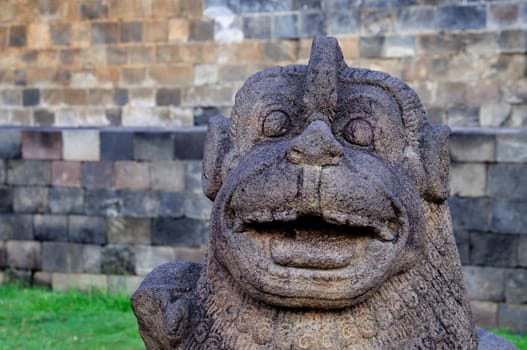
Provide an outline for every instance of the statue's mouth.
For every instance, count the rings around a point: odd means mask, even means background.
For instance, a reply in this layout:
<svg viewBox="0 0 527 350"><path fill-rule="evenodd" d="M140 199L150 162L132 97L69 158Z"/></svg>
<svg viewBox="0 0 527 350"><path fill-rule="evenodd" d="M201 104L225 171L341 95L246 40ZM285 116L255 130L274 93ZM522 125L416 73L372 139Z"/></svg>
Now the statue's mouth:
<svg viewBox="0 0 527 350"><path fill-rule="evenodd" d="M326 213L322 215L305 215L299 216L291 211L278 213L266 213L262 212L247 214L237 220L233 231L251 236L255 240L264 242L261 247L263 252L274 263L283 267L309 269L326 270L343 268L353 263L353 261L367 253L370 241L375 240L385 243L393 243L397 241L401 225L394 219L383 222L375 222L367 218L356 215L345 215L341 213Z"/></svg>

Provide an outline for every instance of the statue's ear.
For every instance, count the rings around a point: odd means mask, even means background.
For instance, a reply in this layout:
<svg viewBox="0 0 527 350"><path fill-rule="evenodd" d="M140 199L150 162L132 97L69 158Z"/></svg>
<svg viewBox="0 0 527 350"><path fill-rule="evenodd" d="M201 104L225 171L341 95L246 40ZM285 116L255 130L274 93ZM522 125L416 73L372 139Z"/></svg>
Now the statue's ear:
<svg viewBox="0 0 527 350"><path fill-rule="evenodd" d="M448 139L451 132L450 127L443 125L428 125L424 126L422 138L422 158L426 177L425 182L424 196L427 200L438 203L445 201L449 196L449 168L450 160L448 144Z"/></svg>
<svg viewBox="0 0 527 350"><path fill-rule="evenodd" d="M222 184L221 172L223 160L230 147L230 139L229 135L230 123L229 119L219 115L209 118L207 133L204 146L204 155L202 177L202 185L204 194L213 201Z"/></svg>

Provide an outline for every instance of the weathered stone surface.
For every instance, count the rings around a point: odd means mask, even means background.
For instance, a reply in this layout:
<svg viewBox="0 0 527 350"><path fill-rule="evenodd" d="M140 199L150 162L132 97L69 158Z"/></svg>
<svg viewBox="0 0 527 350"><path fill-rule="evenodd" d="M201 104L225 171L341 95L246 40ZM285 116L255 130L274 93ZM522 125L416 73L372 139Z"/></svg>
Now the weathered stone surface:
<svg viewBox="0 0 527 350"><path fill-rule="evenodd" d="M66 291L72 289L76 289L84 291L89 291L94 289L102 291L106 289L107 283L107 278L105 275L95 274L80 274L63 273L57 272L59 273L52 273L52 289L55 291Z"/></svg>
<svg viewBox="0 0 527 350"><path fill-rule="evenodd" d="M106 243L106 220L102 217L92 216L70 215L68 218L68 237L70 241L79 243L98 244L102 245Z"/></svg>
<svg viewBox="0 0 527 350"><path fill-rule="evenodd" d="M498 302L505 300L504 289L505 291L505 272L503 269L487 267L467 266L463 267L465 285L469 296L471 300L493 301Z"/></svg>
<svg viewBox="0 0 527 350"><path fill-rule="evenodd" d="M114 163L113 186L118 189L127 189L136 190L147 189L150 185L148 168L148 164L132 161L118 161Z"/></svg>
<svg viewBox="0 0 527 350"><path fill-rule="evenodd" d="M527 305L511 304L500 304L498 312L498 323L500 328L505 328L509 329L513 332L519 332L527 327L527 320L524 315L527 314Z"/></svg>
<svg viewBox="0 0 527 350"><path fill-rule="evenodd" d="M63 159L66 160L91 161L100 161L100 143L99 132L96 130L68 130L62 132L63 138ZM87 145L91 145L88 148Z"/></svg>
<svg viewBox="0 0 527 350"><path fill-rule="evenodd" d="M480 197L486 195L487 179L487 172L486 165L481 163L452 163L450 167L450 182L451 195L456 195L466 197Z"/></svg>
<svg viewBox="0 0 527 350"><path fill-rule="evenodd" d="M202 194L191 193L187 193L184 197L183 211L186 216L190 218L202 220L209 220L210 214L212 207L212 202L206 197Z"/></svg>
<svg viewBox="0 0 527 350"><path fill-rule="evenodd" d="M55 273L58 272L83 272L83 263L82 259L83 255L83 246L79 244L60 242L43 242L41 248L42 266L42 270Z"/></svg>
<svg viewBox="0 0 527 350"><path fill-rule="evenodd" d="M48 190L48 203L49 209L51 213L63 214L68 213L78 214L83 212L84 208L83 190L76 188L59 187L55 187Z"/></svg>
<svg viewBox="0 0 527 350"><path fill-rule="evenodd" d="M484 231L488 231L491 219L491 204L488 198L464 198L454 197L449 199L449 203L452 216L452 222L455 228L460 228Z"/></svg>
<svg viewBox="0 0 527 350"><path fill-rule="evenodd" d="M133 248L135 249L136 269L136 273L143 276L151 272L156 267L169 261L173 261L175 258L175 249L168 247L157 247L149 246L137 245Z"/></svg>
<svg viewBox="0 0 527 350"><path fill-rule="evenodd" d="M143 279L143 277L139 276L110 275L107 275L107 288L108 292L117 294L122 293L132 294L139 286Z"/></svg>
<svg viewBox="0 0 527 350"><path fill-rule="evenodd" d="M0 132L0 158L5 159L15 158L19 156L21 149L21 132L17 130L7 129L2 129Z"/></svg>
<svg viewBox="0 0 527 350"><path fill-rule="evenodd" d="M523 200L502 200L494 200L492 203L492 230L496 232L507 233L515 233L520 234L525 233L525 227L527 227L527 217L525 214L527 211L527 201Z"/></svg>
<svg viewBox="0 0 527 350"><path fill-rule="evenodd" d="M505 290L505 296L507 303L518 304L527 304L527 294L524 292L527 288L527 271L519 269L512 269L506 271Z"/></svg>
<svg viewBox="0 0 527 350"><path fill-rule="evenodd" d="M28 131L26 132L22 132L22 156L26 159L60 159L62 156L62 136L60 132L32 132Z"/></svg>
<svg viewBox="0 0 527 350"><path fill-rule="evenodd" d="M109 161L118 160L128 160L132 159L133 155L133 140L132 133L127 131L121 132L113 132L101 131L100 135L101 149L101 159Z"/></svg>
<svg viewBox="0 0 527 350"><path fill-rule="evenodd" d="M7 253L7 265L12 268L16 268L30 270L35 270L40 268L40 260L41 262L40 253L40 243L33 241L7 241L6 245Z"/></svg>
<svg viewBox="0 0 527 350"><path fill-rule="evenodd" d="M108 243L115 244L143 244L147 245L151 243L151 224L150 219L139 218L109 217L107 220L107 233Z"/></svg>
<svg viewBox="0 0 527 350"><path fill-rule="evenodd" d="M51 166L50 162L38 160L30 160L26 161L20 160L7 161L7 183L13 185L29 185L33 186L38 185L49 185L51 182Z"/></svg>
<svg viewBox="0 0 527 350"><path fill-rule="evenodd" d="M51 288L52 274L48 272L45 272L39 271L34 273L32 282L33 286L44 288L48 289Z"/></svg>
<svg viewBox="0 0 527 350"><path fill-rule="evenodd" d="M522 234L519 238L518 253L518 262L520 266L527 267L527 236Z"/></svg>
<svg viewBox="0 0 527 350"><path fill-rule="evenodd" d="M3 212L12 212L13 208L13 192L12 188L6 187L0 187L0 213Z"/></svg>
<svg viewBox="0 0 527 350"><path fill-rule="evenodd" d="M470 260L472 265L477 265L497 267L515 267L517 264L517 257L518 235L472 232L470 235L471 248L470 249Z"/></svg>
<svg viewBox="0 0 527 350"><path fill-rule="evenodd" d="M457 348L476 349L478 345L448 212L448 127L426 124L423 108L414 92L404 83L383 73L347 67L335 38L315 37L308 66L271 67L248 79L237 95L230 119L219 116L210 118L204 153L203 188L207 197L215 201L210 224L210 242L205 266L194 263L167 263L150 273L132 297L132 303L146 347L152 349L177 349L308 348L313 349L362 348ZM204 222L183 217L154 219L152 239L154 244L202 245ZM498 301L504 299L504 276L502 270L482 271L474 266L469 281L472 288L484 281L488 287L483 291ZM136 272L145 273L156 263L174 259L174 250L136 246ZM479 25L479 6L466 7L457 15ZM383 14L393 21L394 10L371 10ZM317 26L317 22L304 14L302 23ZM446 26L455 23L442 17Z"/></svg>
<svg viewBox="0 0 527 350"><path fill-rule="evenodd" d="M6 242L4 241L0 241L0 268L5 269L3 268L7 267L7 257ZM0 285L2 284L0 280Z"/></svg>
<svg viewBox="0 0 527 350"><path fill-rule="evenodd" d="M0 240L33 240L33 219L31 215L19 214L0 214Z"/></svg>
<svg viewBox="0 0 527 350"><path fill-rule="evenodd" d="M493 302L479 301L474 300L470 302L473 314L474 320L479 326L487 328L496 328L498 324L498 304Z"/></svg>
<svg viewBox="0 0 527 350"><path fill-rule="evenodd" d="M173 154L172 150L174 142L173 137L170 133L153 133L155 132L148 133L135 133L133 141L134 143L134 159L141 160L147 160L151 161L158 160L173 160Z"/></svg>
<svg viewBox="0 0 527 350"><path fill-rule="evenodd" d="M85 213L88 215L115 216L119 215L121 211L122 205L122 200L117 194L114 190L106 189L95 189L85 191L84 198L84 205Z"/></svg>
<svg viewBox="0 0 527 350"><path fill-rule="evenodd" d="M35 240L44 241L68 241L68 221L67 216L63 215L35 215L33 220L34 230L34 236Z"/></svg>
<svg viewBox="0 0 527 350"><path fill-rule="evenodd" d="M101 272L105 274L118 275L131 275L135 274L135 258L134 251L132 247L127 245L119 245L111 244L104 247L102 251L101 268Z"/></svg>
<svg viewBox="0 0 527 350"><path fill-rule="evenodd" d="M527 133L516 135L497 135L497 149L496 151L497 161L502 162L527 162Z"/></svg>
<svg viewBox="0 0 527 350"><path fill-rule="evenodd" d="M185 170L183 162L175 161L158 161L149 163L149 168L150 180L152 189L168 192L182 192L185 188Z"/></svg>
<svg viewBox="0 0 527 350"><path fill-rule="evenodd" d="M14 188L13 208L15 212L28 213L42 213L47 211L48 205L48 188L44 187L34 187L18 186Z"/></svg>
<svg viewBox="0 0 527 350"><path fill-rule="evenodd" d="M450 155L453 161L468 162L491 162L496 160L496 144L495 135L462 134L460 133L451 136L450 141Z"/></svg>
<svg viewBox="0 0 527 350"><path fill-rule="evenodd" d="M119 191L119 195L122 205L121 212L124 216L144 218L153 217L157 216L159 209L159 201L157 193L150 191Z"/></svg>
<svg viewBox="0 0 527 350"><path fill-rule="evenodd" d="M193 131L175 132L174 135L174 158L184 160L199 160L203 158L203 146L205 138L205 132L198 130L191 130Z"/></svg>
<svg viewBox="0 0 527 350"><path fill-rule="evenodd" d="M112 188L113 168L113 164L108 161L101 161L99 162L84 162L82 165L82 186L89 189L102 188Z"/></svg>
<svg viewBox="0 0 527 350"><path fill-rule="evenodd" d="M184 201L184 194L179 192L161 192L159 195L159 216L164 217L181 217L184 213L183 209Z"/></svg>
<svg viewBox="0 0 527 350"><path fill-rule="evenodd" d="M527 165L515 164L497 164L489 166L488 179L488 195L494 198L503 198L518 199L527 198L527 177L525 176L527 173Z"/></svg>

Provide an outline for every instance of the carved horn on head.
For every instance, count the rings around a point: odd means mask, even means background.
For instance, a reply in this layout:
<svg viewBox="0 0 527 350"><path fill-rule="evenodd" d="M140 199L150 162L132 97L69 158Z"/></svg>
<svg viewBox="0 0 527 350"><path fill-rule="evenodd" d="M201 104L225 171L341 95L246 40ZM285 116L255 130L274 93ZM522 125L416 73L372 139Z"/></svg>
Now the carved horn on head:
<svg viewBox="0 0 527 350"><path fill-rule="evenodd" d="M337 102L337 87L339 72L347 67L340 47L335 37L316 36L313 41L306 78L305 88L303 101L309 111L323 113L331 119L334 115Z"/></svg>

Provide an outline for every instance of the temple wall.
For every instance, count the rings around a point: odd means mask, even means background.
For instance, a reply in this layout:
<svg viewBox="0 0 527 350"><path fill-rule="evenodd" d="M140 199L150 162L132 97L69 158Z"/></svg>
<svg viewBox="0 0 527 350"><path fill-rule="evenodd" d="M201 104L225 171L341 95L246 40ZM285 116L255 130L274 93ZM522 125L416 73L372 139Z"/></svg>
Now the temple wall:
<svg viewBox="0 0 527 350"><path fill-rule="evenodd" d="M348 65L385 71L404 80L417 91L433 123L446 123L455 130L451 140L451 210L465 278L479 325L527 331L527 55L527 4L523 1L351 0L0 0L0 281L11 278L60 290L73 286L133 290L145 274L159 264L172 260L203 261L210 204L201 193L200 175L204 126L209 117L219 113L228 116L237 90L248 76L264 67L307 62L313 34L337 35Z"/></svg>

